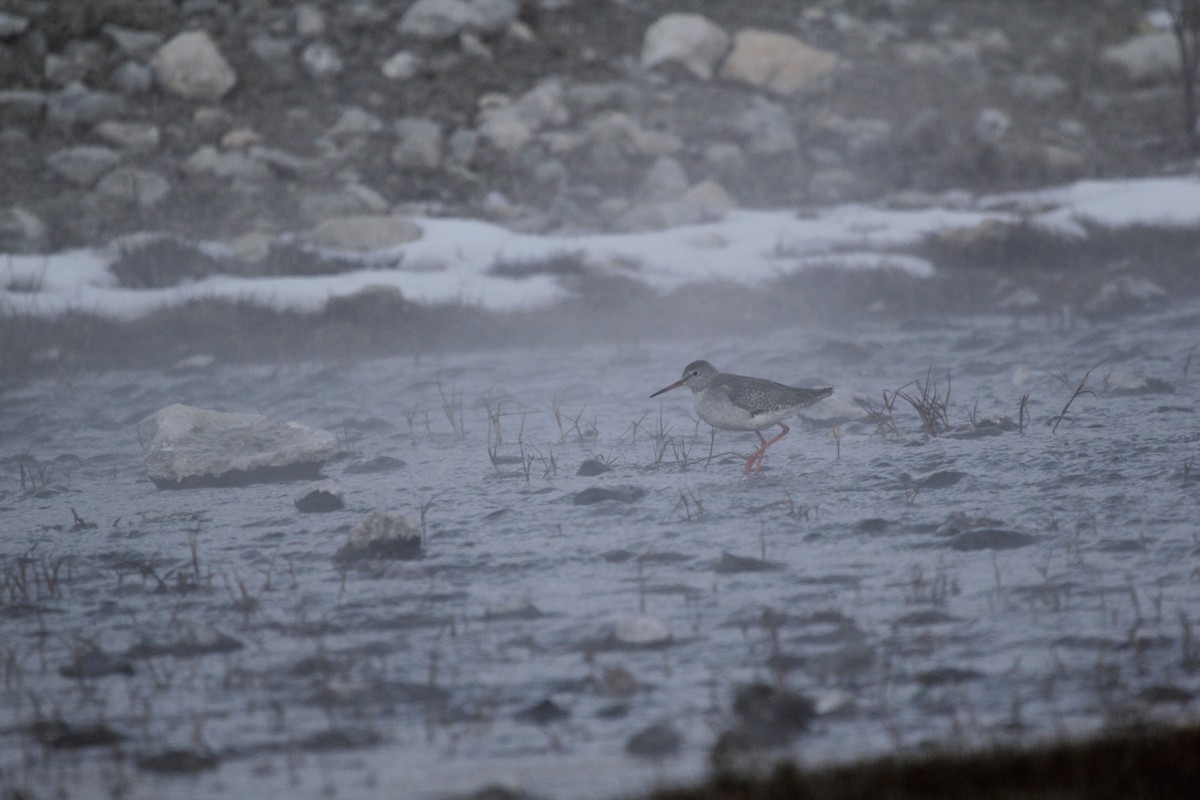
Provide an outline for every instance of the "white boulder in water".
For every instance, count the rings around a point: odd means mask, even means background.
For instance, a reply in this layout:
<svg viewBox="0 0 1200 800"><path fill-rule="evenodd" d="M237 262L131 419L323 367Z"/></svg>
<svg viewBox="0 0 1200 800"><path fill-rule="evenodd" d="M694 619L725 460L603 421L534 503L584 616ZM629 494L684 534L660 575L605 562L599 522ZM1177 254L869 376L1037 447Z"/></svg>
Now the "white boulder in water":
<svg viewBox="0 0 1200 800"><path fill-rule="evenodd" d="M258 415L222 412L174 404L160 410L138 423L138 437L145 453L145 464L150 478L158 488L189 488L203 486L243 486L251 483L317 478L321 465L337 452L337 439L333 433L297 422L276 420Z"/></svg>

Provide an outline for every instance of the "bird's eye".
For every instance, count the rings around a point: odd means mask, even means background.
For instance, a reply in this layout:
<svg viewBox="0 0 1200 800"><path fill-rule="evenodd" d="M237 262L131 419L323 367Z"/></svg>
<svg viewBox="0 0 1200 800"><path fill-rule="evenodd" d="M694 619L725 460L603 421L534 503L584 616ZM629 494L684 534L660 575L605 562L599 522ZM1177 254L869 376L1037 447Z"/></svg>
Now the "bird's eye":
<svg viewBox="0 0 1200 800"><path fill-rule="evenodd" d="M698 377L699 375L699 370L694 370L690 373L692 377Z"/></svg>

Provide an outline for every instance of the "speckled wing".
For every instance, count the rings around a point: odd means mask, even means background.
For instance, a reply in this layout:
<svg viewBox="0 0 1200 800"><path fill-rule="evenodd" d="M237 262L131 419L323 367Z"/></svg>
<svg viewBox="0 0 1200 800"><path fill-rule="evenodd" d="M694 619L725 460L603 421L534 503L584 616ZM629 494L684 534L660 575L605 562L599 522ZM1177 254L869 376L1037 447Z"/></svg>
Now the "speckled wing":
<svg viewBox="0 0 1200 800"><path fill-rule="evenodd" d="M764 379L749 379L731 375L732 381L723 381L720 388L727 392L733 403L755 415L783 410L804 408L832 394L833 388L808 389L792 387Z"/></svg>

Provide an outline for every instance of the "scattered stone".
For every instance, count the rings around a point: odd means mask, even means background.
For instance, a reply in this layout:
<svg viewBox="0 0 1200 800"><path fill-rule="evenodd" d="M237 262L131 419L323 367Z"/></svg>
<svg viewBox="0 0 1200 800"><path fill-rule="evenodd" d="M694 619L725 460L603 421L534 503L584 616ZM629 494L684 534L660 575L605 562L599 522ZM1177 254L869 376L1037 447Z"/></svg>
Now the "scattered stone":
<svg viewBox="0 0 1200 800"><path fill-rule="evenodd" d="M29 27L29 18L4 12L0 12L0 40L9 40L14 39L22 35Z"/></svg>
<svg viewBox="0 0 1200 800"><path fill-rule="evenodd" d="M188 31L177 35L161 47L151 59L150 65L159 84L165 89L187 100L217 101L237 84L237 75L205 31Z"/></svg>
<svg viewBox="0 0 1200 800"><path fill-rule="evenodd" d="M154 74L151 68L141 63L131 60L121 64L110 74L109 79L110 84L124 94L131 95L143 94L150 91L153 87L154 81Z"/></svg>
<svg viewBox="0 0 1200 800"><path fill-rule="evenodd" d="M1011 126L1011 117L1000 109L992 108L981 109L977 115L974 127L974 134L977 140L985 144L994 144L1004 138Z"/></svg>
<svg viewBox="0 0 1200 800"><path fill-rule="evenodd" d="M5 120L25 122L31 122L37 120L41 115L47 104L46 94L40 91L16 89L5 89L0 91L0 114Z"/></svg>
<svg viewBox="0 0 1200 800"><path fill-rule="evenodd" d="M295 26L296 34L302 38L313 38L325 34L327 23L325 13L317 6L311 3L302 3L295 8Z"/></svg>
<svg viewBox="0 0 1200 800"><path fill-rule="evenodd" d="M435 40L445 40L457 37L463 33L493 34L502 31L516 19L519 9L517 3L512 0L416 0L404 14L397 26L397 33Z"/></svg>
<svg viewBox="0 0 1200 800"><path fill-rule="evenodd" d="M729 49L730 37L723 29L700 14L672 13L661 17L646 30L641 56L642 67L651 68L663 63L677 63L682 65L698 78L708 82L713 76L716 63Z"/></svg>
<svg viewBox="0 0 1200 800"><path fill-rule="evenodd" d="M1177 42L1173 33L1161 32L1139 35L1120 44L1108 47L1102 51L1100 59L1102 63L1118 68L1131 80L1138 83L1173 82L1178 79L1180 66Z"/></svg>
<svg viewBox="0 0 1200 800"><path fill-rule="evenodd" d="M107 147L91 145L84 145L56 151L47 158L47 165L61 178L79 186L88 187L95 183L104 173L120 162L120 156L115 151Z"/></svg>
<svg viewBox="0 0 1200 800"><path fill-rule="evenodd" d="M149 123L127 122L112 120L106 120L95 127L93 132L111 144L129 151L146 152L153 150L158 146L160 139L160 131L158 126Z"/></svg>
<svg viewBox="0 0 1200 800"><path fill-rule="evenodd" d="M255 183L261 183L269 180L271 176L270 168L263 162L240 152L221 152L211 145L204 145L185 160L183 168L186 173L195 176L209 176L222 179Z"/></svg>
<svg viewBox="0 0 1200 800"><path fill-rule="evenodd" d="M129 56L142 56L160 47L164 41L162 35L154 31L138 30L121 26L113 23L103 25L102 32L122 53Z"/></svg>
<svg viewBox="0 0 1200 800"><path fill-rule="evenodd" d="M612 467L597 459L587 459L581 464L576 473L577 476L592 477L597 476L613 470Z"/></svg>
<svg viewBox="0 0 1200 800"><path fill-rule="evenodd" d="M345 505L342 493L332 481L324 481L303 488L295 497L294 504L301 513L322 513L336 511L344 509Z"/></svg>
<svg viewBox="0 0 1200 800"><path fill-rule="evenodd" d="M547 698L532 706L516 713L514 717L518 720L538 725L545 725L570 717L570 712Z"/></svg>
<svg viewBox="0 0 1200 800"><path fill-rule="evenodd" d="M422 233L420 226L406 218L390 215L355 215L326 219L313 228L307 238L315 245L326 248L347 250L372 251L390 248L421 239Z"/></svg>
<svg viewBox="0 0 1200 800"><path fill-rule="evenodd" d="M761 156L779 156L796 152L799 148L799 143L796 135L795 124L785 108L779 104L761 97L754 97L750 107L736 114L732 121L732 128L744 145L749 154Z"/></svg>
<svg viewBox="0 0 1200 800"><path fill-rule="evenodd" d="M318 476L321 465L337 452L337 437L332 433L297 422L285 422L258 415L223 412L173 404L142 420L138 426L138 437L145 453L146 468L152 482L160 488L190 488L202 486L242 486L259 482L285 481Z"/></svg>
<svg viewBox="0 0 1200 800"><path fill-rule="evenodd" d="M305 47L301 54L301 63L305 73L314 79L319 80L340 74L344 69L345 65L343 60L333 46L325 42L313 42Z"/></svg>
<svg viewBox="0 0 1200 800"><path fill-rule="evenodd" d="M1150 378L1136 373L1126 372L1107 374L1104 383L1106 393L1110 396L1118 397L1123 396L1134 396L1152 394L1170 394L1175 392L1175 387L1167 382L1157 378Z"/></svg>
<svg viewBox="0 0 1200 800"><path fill-rule="evenodd" d="M423 558L421 534L404 515L393 512L374 512L361 520L351 529L347 541L334 555L335 563L344 564L382 559L394 559L409 560Z"/></svg>
<svg viewBox="0 0 1200 800"><path fill-rule="evenodd" d="M393 126L399 140L390 155L391 162L402 169L436 169L442 162L443 140L441 126L433 120L426 118L401 118Z"/></svg>
<svg viewBox="0 0 1200 800"><path fill-rule="evenodd" d="M37 726L33 734L43 745L57 749L77 749L100 746L111 746L123 741L125 737L102 722L80 727L73 727L64 722L58 721Z"/></svg>
<svg viewBox="0 0 1200 800"><path fill-rule="evenodd" d="M381 66L381 73L390 80L400 81L407 80L415 76L419 70L421 63L420 57L410 51L399 51L387 59Z"/></svg>
<svg viewBox="0 0 1200 800"><path fill-rule="evenodd" d="M1132 312L1159 305L1165 302L1168 296L1166 290L1151 280L1137 276L1123 275L1104 284L1095 295L1084 302L1083 306L1084 312L1090 315L1104 316Z"/></svg>
<svg viewBox="0 0 1200 800"><path fill-rule="evenodd" d="M982 678L983 674L976 670L953 667L939 667L916 674L916 682L927 688L949 684L955 685Z"/></svg>
<svg viewBox="0 0 1200 800"><path fill-rule="evenodd" d="M0 209L0 250L13 253L27 253L41 251L46 245L47 226L38 216L23 208L15 206Z"/></svg>
<svg viewBox="0 0 1200 800"><path fill-rule="evenodd" d="M633 503L645 496L645 490L635 486L623 485L622 486L600 487L590 487L574 495L572 502L576 505L590 505L607 501L616 501L624 503Z"/></svg>
<svg viewBox="0 0 1200 800"><path fill-rule="evenodd" d="M630 736L625 745L625 751L632 755L651 758L658 758L677 754L681 748L683 741L683 736L677 729L668 722L663 721L649 726Z"/></svg>
<svg viewBox="0 0 1200 800"><path fill-rule="evenodd" d="M675 158L668 156L659 156L647 171L637 192L640 199L647 201L678 200L689 188L689 179L681 164Z"/></svg>
<svg viewBox="0 0 1200 800"><path fill-rule="evenodd" d="M765 30L745 29L735 35L732 50L721 69L721 77L726 80L738 81L783 96L790 96L814 90L821 79L836 66L838 59L834 53L810 47L794 37Z"/></svg>
<svg viewBox="0 0 1200 800"><path fill-rule="evenodd" d="M714 566L714 571L719 574L731 574L751 572L773 571L781 568L780 564L754 558L737 556L723 551L721 556Z"/></svg>
<svg viewBox="0 0 1200 800"><path fill-rule="evenodd" d="M48 122L68 128L85 125L92 125L106 119L122 116L125 112L125 103L120 96L107 92L92 90L77 81L46 97L46 118Z"/></svg>
<svg viewBox="0 0 1200 800"><path fill-rule="evenodd" d="M367 136L383 132L385 127L383 121L377 116L358 107L352 107L344 110L335 123L324 132L326 136L334 139L349 137Z"/></svg>
<svg viewBox="0 0 1200 800"><path fill-rule="evenodd" d="M209 623L197 620L184 620L175 623L173 637L165 642L154 642L145 638L128 650L127 656L131 658L143 658L165 656L180 658L198 657L215 653L226 653L240 650L245 646L239 640L220 631Z"/></svg>
<svg viewBox="0 0 1200 800"><path fill-rule="evenodd" d="M1012 530L988 528L965 531L951 538L947 544L950 549L962 551L1014 549L1039 543L1040 538L1034 535Z"/></svg>
<svg viewBox="0 0 1200 800"><path fill-rule="evenodd" d="M613 111L600 114L588 121L585 128L586 140L593 145L606 145L621 154L651 157L679 153L683 148L683 142L678 136L666 131L648 130L626 113Z"/></svg>
<svg viewBox="0 0 1200 800"><path fill-rule="evenodd" d="M96 185L95 190L98 195L120 201L130 207L146 209L157 205L167 198L170 193L170 185L166 179L157 173L144 169L119 167L104 174Z"/></svg>
<svg viewBox="0 0 1200 800"><path fill-rule="evenodd" d="M216 768L220 764L217 756L206 750L178 749L170 749L151 756L145 757L137 761L138 768L150 772L169 774L192 774Z"/></svg>
<svg viewBox="0 0 1200 800"><path fill-rule="evenodd" d="M639 616L619 620L614 627L613 638L616 643L630 647L656 647L665 645L670 643L672 639L670 631L666 623L656 618L645 616Z"/></svg>
<svg viewBox="0 0 1200 800"><path fill-rule="evenodd" d="M64 677L76 679L92 679L114 674L119 675L130 676L134 675L134 668L131 662L126 659L112 656L97 647L86 647L74 653L71 662L58 671Z"/></svg>

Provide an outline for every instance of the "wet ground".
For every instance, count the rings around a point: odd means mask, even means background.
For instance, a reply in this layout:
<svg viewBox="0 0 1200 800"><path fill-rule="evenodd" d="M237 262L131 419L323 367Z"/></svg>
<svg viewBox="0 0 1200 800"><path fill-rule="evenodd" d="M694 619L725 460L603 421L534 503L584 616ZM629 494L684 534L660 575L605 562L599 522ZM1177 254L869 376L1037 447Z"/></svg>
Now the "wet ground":
<svg viewBox="0 0 1200 800"><path fill-rule="evenodd" d="M1195 720L1200 685L1200 524L1200 432L1195 413L1200 305L1108 321L991 318L784 328L767 337L514 350L329 364L223 367L202 374L126 371L37 380L6 392L0 405L0 661L0 784L70 797L219 797L285 790L294 797L445 796L500 782L551 797L606 797L703 775L714 741L735 722L731 704L738 687L758 680L809 695L820 713L808 731L766 758L792 754L808 764L938 745L1032 742L1144 719ZM172 402L300 420L338 433L344 453L323 470L344 492L346 510L302 515L293 504L302 484L162 491L146 480L134 426L146 415ZM854 395L884 414L876 420L801 421L768 453L761 476L740 474L756 438L698 424L685 389L649 400L699 356L726 370L839 389L822 412L855 410ZM354 522L378 509L405 512L424 532L424 559L347 566L332 559ZM632 736L662 722L680 738L677 753L656 758L625 752ZM612 466L599 477L575 475L587 458ZM923 392L935 437L912 406Z"/></svg>

